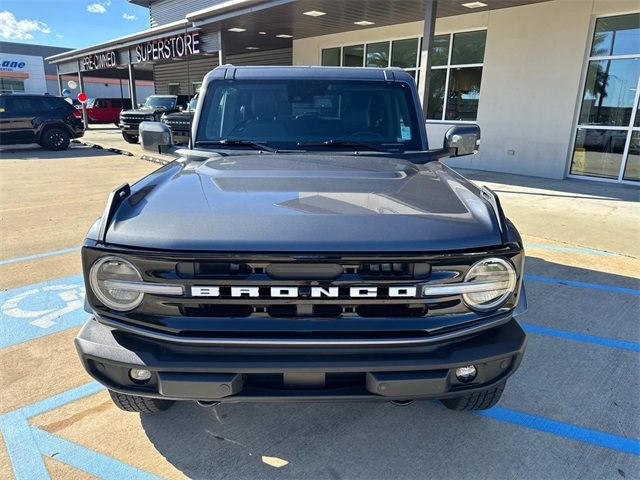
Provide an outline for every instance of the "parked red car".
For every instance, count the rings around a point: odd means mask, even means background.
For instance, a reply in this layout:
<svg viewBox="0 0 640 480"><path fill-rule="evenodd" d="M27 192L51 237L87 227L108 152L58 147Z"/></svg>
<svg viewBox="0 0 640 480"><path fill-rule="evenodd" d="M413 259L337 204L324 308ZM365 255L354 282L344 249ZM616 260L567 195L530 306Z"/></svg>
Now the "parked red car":
<svg viewBox="0 0 640 480"><path fill-rule="evenodd" d="M111 123L118 124L120 111L124 109L131 109L131 99L109 98L90 98L87 103L87 114L89 123ZM78 108L74 115L80 118L82 117L82 109Z"/></svg>

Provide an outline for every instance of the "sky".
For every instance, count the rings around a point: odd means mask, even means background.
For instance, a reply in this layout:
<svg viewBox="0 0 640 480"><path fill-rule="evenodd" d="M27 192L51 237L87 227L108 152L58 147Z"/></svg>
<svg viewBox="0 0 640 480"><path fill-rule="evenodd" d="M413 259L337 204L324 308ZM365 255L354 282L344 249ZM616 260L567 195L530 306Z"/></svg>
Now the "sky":
<svg viewBox="0 0 640 480"><path fill-rule="evenodd" d="M0 0L0 41L6 41L74 48L85 47L149 28L148 9L134 5L125 0Z"/></svg>

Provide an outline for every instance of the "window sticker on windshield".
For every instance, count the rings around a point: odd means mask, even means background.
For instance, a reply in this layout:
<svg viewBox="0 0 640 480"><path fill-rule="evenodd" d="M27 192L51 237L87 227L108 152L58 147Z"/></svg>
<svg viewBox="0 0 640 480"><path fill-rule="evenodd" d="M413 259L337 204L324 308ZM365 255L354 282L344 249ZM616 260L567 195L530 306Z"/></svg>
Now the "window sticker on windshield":
<svg viewBox="0 0 640 480"><path fill-rule="evenodd" d="M411 140L412 137L411 132L411 127L402 125L401 128L401 136L402 140Z"/></svg>

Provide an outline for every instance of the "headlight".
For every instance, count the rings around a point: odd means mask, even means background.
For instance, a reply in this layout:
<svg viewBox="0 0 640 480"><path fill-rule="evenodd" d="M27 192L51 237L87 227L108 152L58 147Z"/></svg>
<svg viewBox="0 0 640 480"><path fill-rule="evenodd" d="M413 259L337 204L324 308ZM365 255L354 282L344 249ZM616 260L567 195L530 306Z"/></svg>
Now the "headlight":
<svg viewBox="0 0 640 480"><path fill-rule="evenodd" d="M470 308L480 311L488 311L499 307L513 292L516 286L516 273L512 264L504 259L498 258L488 258L477 262L471 266L466 275L464 281L466 285L474 285L476 288L471 289L462 295L464 301Z"/></svg>
<svg viewBox="0 0 640 480"><path fill-rule="evenodd" d="M108 256L100 259L93 264L90 271L90 285L93 292L103 304L111 309L119 311L129 311L139 306L143 299L145 293L127 288L121 288L128 282L142 282L142 277L138 269L128 261L118 257L112 256Z"/></svg>

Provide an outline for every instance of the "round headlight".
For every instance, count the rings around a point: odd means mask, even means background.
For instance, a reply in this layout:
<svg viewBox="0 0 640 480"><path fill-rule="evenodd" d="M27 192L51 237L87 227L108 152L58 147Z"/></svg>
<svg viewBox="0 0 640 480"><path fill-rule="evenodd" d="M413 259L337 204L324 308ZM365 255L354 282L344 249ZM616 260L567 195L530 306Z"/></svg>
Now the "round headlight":
<svg viewBox="0 0 640 480"><path fill-rule="evenodd" d="M144 295L142 292L125 289L118 287L118 282L138 282L142 281L142 277L138 269L128 261L118 257L112 256L108 256L100 259L93 264L90 271L90 285L93 292L104 305L111 309L119 311L129 311L139 306L143 299Z"/></svg>
<svg viewBox="0 0 640 480"><path fill-rule="evenodd" d="M478 287L476 291L470 292L463 294L463 300L470 308L480 311L486 311L498 308L513 292L516 286L516 273L512 264L506 260L499 258L489 258L477 262L471 266L465 277L465 282L476 284Z"/></svg>

